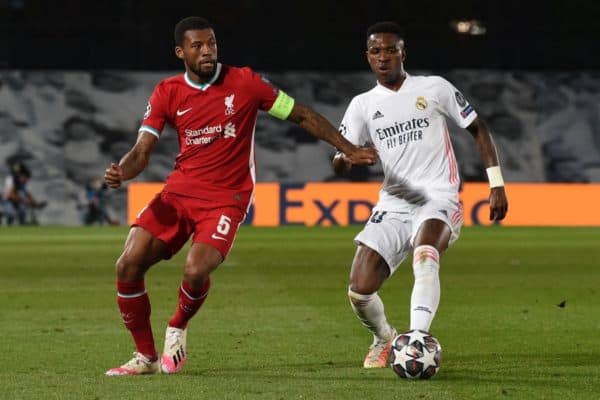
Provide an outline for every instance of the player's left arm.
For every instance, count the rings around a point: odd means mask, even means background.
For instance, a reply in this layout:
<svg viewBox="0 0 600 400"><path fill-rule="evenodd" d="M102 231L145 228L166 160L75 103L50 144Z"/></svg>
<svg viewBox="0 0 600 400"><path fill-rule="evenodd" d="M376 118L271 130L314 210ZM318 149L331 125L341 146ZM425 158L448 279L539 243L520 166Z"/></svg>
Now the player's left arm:
<svg viewBox="0 0 600 400"><path fill-rule="evenodd" d="M329 143L344 154L352 164L373 165L377 162L377 155L375 149L368 147L357 146L349 141L323 116L309 107L296 102L287 119L295 123L316 137Z"/></svg>
<svg viewBox="0 0 600 400"><path fill-rule="evenodd" d="M490 220L499 221L505 218L508 208L508 202L505 190L496 146L491 133L485 121L477 116L470 125L466 128L474 138L478 150L486 170L491 190L489 198L490 208Z"/></svg>
<svg viewBox="0 0 600 400"><path fill-rule="evenodd" d="M269 114L278 118L288 120L295 123L314 136L327 142L346 155L349 161L354 164L369 165L374 165L377 160L377 156L376 152L373 148L357 146L349 141L323 116L311 108L297 102L283 91L279 90L275 101L270 108Z"/></svg>

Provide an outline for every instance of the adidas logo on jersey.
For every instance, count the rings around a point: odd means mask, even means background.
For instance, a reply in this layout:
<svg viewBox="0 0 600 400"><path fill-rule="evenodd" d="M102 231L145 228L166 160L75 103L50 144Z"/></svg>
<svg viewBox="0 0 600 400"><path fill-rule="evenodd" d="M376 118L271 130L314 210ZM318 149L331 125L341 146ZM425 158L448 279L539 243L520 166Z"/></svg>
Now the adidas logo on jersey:
<svg viewBox="0 0 600 400"><path fill-rule="evenodd" d="M372 118L372 120L373 120L384 117L384 116L378 109L374 114Z"/></svg>

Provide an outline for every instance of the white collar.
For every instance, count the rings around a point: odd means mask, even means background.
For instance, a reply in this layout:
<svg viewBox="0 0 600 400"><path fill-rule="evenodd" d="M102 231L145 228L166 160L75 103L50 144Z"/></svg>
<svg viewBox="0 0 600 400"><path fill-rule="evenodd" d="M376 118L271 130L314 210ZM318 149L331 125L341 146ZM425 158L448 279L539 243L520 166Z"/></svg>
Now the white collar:
<svg viewBox="0 0 600 400"><path fill-rule="evenodd" d="M376 82L377 86L378 87L383 90L392 93L397 93L404 90L407 85L407 83L411 77L406 71L404 71L405 77L405 78L402 84L398 90L394 90L390 89L382 84L377 80Z"/></svg>
<svg viewBox="0 0 600 400"><path fill-rule="evenodd" d="M200 84L193 81L189 76L187 72L187 70L184 74L184 79L187 84L192 87L199 90L206 91L211 85L213 83L217 80L220 75L222 68L222 67L221 63L217 63L217 64L214 75L213 76L208 82Z"/></svg>

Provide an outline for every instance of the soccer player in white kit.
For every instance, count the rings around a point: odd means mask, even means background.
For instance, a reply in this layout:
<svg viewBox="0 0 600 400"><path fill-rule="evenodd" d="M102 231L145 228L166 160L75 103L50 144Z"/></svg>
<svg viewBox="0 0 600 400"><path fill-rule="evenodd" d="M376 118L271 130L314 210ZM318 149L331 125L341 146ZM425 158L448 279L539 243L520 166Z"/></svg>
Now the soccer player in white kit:
<svg viewBox="0 0 600 400"><path fill-rule="evenodd" d="M373 89L355 96L349 104L339 129L350 142L359 145L371 144L377 150L385 176L379 195L379 199L363 229L354 239L357 249L351 268L348 296L354 312L365 327L372 333L374 338L363 364L365 368L385 368L396 329L387 321L382 300L377 292L385 280L392 275L412 249L414 280L410 308L410 328L428 331L438 307L440 296L439 263L441 253L458 238L463 221L463 213L459 198L459 173L445 118L449 118L472 134L487 172L490 184L490 220L501 221L507 212L508 204L496 149L488 127L465 98L450 82L439 76L413 76L405 73L403 65L406 55L402 31L397 23L386 21L373 24L367 31L367 60L378 82ZM351 165L343 153L337 152L333 160L334 171L340 175L349 171Z"/></svg>

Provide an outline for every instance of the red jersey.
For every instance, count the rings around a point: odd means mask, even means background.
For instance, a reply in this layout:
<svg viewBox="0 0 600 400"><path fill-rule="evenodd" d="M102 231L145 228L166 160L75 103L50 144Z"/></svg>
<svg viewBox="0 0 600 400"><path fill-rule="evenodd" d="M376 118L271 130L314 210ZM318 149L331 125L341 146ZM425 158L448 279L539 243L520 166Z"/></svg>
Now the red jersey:
<svg viewBox="0 0 600 400"><path fill-rule="evenodd" d="M186 73L164 79L156 86L150 98L140 131L148 132L159 137L167 121L177 132L180 151L176 158L173 172L166 179L165 191L186 196L210 200L224 206L235 205L246 211L252 199L255 183L254 135L258 110L272 111L275 102L287 95L248 67L240 68L218 63L214 77L204 85L193 82ZM273 114L283 119L288 116ZM289 109L293 106L293 99L287 98L292 104Z"/></svg>

